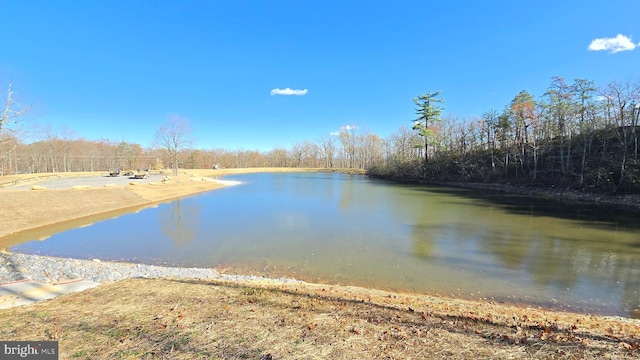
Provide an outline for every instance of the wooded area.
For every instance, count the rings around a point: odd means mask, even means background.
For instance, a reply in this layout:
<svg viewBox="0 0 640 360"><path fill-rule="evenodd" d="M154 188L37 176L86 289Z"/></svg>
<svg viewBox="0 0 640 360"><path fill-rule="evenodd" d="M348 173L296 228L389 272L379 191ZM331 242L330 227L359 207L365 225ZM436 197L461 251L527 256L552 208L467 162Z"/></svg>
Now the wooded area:
<svg viewBox="0 0 640 360"><path fill-rule="evenodd" d="M278 148L269 151L212 149L196 149L180 146L175 132L167 132L164 126L158 130L158 144L154 147L144 147L138 144L121 141L76 139L67 135L49 132L45 139L27 144L20 141L14 133L5 132L0 145L0 168L3 174L59 172L124 170L172 168L174 163L181 168L211 168L215 163L227 168L262 167L304 167L327 168L365 168L383 160L384 141L375 135L358 131L353 127L344 127L337 136L327 136L316 142L306 141L294 144L290 149Z"/></svg>
<svg viewBox="0 0 640 360"><path fill-rule="evenodd" d="M537 102L531 94L523 90L500 112L495 110L487 111L480 118L460 119L449 115L437 120L432 119L430 131L419 139L418 143L426 142L430 144L428 162L419 160L419 153L396 152L384 162L368 170L370 175L410 180L529 184L541 186L554 186L617 192L640 192L640 169L638 161L638 147L640 108L640 85L639 81L613 82L599 89L591 80L578 79L568 85L562 77L554 77L547 90ZM417 108L419 120L423 109Z"/></svg>

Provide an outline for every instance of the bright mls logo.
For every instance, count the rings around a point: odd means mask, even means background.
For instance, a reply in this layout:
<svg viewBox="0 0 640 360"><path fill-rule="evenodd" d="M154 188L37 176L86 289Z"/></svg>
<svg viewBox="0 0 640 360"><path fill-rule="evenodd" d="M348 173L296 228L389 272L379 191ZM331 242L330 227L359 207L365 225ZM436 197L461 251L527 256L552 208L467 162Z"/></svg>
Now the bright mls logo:
<svg viewBox="0 0 640 360"><path fill-rule="evenodd" d="M58 341L0 341L0 358L8 360L11 359L35 359L39 360L44 359L51 360L58 359Z"/></svg>

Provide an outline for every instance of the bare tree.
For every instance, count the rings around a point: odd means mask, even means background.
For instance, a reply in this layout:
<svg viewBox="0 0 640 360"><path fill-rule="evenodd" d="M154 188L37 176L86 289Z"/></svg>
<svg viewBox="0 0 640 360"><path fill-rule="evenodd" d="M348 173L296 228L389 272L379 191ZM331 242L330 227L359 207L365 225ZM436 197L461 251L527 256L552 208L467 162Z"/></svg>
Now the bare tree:
<svg viewBox="0 0 640 360"><path fill-rule="evenodd" d="M339 137L342 146L342 150L345 157L347 161L346 167L351 168L357 167L357 158L356 160L357 150L361 144L361 136L358 136L355 131L356 126L351 125L347 125L340 128Z"/></svg>
<svg viewBox="0 0 640 360"><path fill-rule="evenodd" d="M409 161L417 157L421 157L422 153L423 143L418 134L410 132L404 125L396 131L398 132L392 134L389 139L389 142L392 149L391 151L395 159L401 162Z"/></svg>
<svg viewBox="0 0 640 360"><path fill-rule="evenodd" d="M360 147L360 151L361 167L365 169L370 167L377 163L381 163L383 159L384 149L384 140L375 134L362 134L362 142Z"/></svg>
<svg viewBox="0 0 640 360"><path fill-rule="evenodd" d="M266 159L268 166L275 167L285 167L290 165L288 152L286 149L277 147L265 154Z"/></svg>
<svg viewBox="0 0 640 360"><path fill-rule="evenodd" d="M584 182L584 177L587 155L594 137L595 121L595 110L596 105L593 103L592 99L597 89L593 81L584 79L575 79L572 86L572 90L577 98L577 109L579 122L578 129L583 139L582 153L579 184L582 185Z"/></svg>
<svg viewBox="0 0 640 360"><path fill-rule="evenodd" d="M336 145L334 137L323 136L319 141L321 153L320 157L324 160L324 168L334 168L334 161L336 150Z"/></svg>
<svg viewBox="0 0 640 360"><path fill-rule="evenodd" d="M171 113L168 117L167 122L156 131L155 138L155 143L166 155L172 167L174 176L178 175L178 167L181 161L183 161L182 156L185 150L192 146L195 140L192 136L192 131L188 119L179 116Z"/></svg>
<svg viewBox="0 0 640 360"><path fill-rule="evenodd" d="M296 168L297 167L301 167L303 166L302 162L306 157L306 153L307 149L305 147L303 143L294 143L290 151L291 158L292 158L295 163Z"/></svg>
<svg viewBox="0 0 640 360"><path fill-rule="evenodd" d="M18 122L19 118L27 113L30 107L25 106L21 106L17 103L13 97L12 85L10 82L8 85L5 106L0 116L0 132L8 126L14 124Z"/></svg>
<svg viewBox="0 0 640 360"><path fill-rule="evenodd" d="M20 118L28 112L29 108L26 106L22 106L17 103L13 96L12 85L10 82L7 88L5 105L0 114L0 159L10 156L17 146L15 129L12 129L11 126L17 124ZM4 175L4 166L0 166L0 175Z"/></svg>
<svg viewBox="0 0 640 360"><path fill-rule="evenodd" d="M635 114L639 112L635 105L638 101L639 85L627 80L626 82L611 82L605 89L602 95L606 101L606 116L611 117L613 121L613 132L618 140L618 144L620 160L618 171L609 172L613 175L614 193L627 180L627 176L629 165L632 169L634 164L627 163L631 154L629 148L637 149L637 135L636 131L638 115ZM631 159L635 160L632 156Z"/></svg>

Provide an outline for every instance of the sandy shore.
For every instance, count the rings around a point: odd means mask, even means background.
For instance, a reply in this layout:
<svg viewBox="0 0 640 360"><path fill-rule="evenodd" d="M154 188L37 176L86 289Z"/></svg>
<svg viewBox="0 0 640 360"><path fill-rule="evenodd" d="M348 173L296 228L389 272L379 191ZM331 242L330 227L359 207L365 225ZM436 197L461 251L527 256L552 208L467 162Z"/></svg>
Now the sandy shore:
<svg viewBox="0 0 640 360"><path fill-rule="evenodd" d="M145 184L138 184L134 182L130 184L99 187L83 186L83 178L73 179L78 183L71 188L61 189L47 189L45 181L32 185L33 190L14 190L7 188L0 190L1 207L0 212L0 248L8 235L15 235L21 232L55 224L64 224L68 222L96 215L113 213L119 211L133 210L165 201L189 195L212 190L225 186L219 182L205 181L185 175L181 175L168 181L152 182Z"/></svg>

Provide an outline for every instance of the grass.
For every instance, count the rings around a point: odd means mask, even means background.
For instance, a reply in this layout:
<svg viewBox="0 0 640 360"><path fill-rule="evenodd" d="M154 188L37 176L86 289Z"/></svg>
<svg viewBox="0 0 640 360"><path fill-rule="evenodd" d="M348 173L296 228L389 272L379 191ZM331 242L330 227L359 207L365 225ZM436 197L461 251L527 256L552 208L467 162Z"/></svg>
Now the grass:
<svg viewBox="0 0 640 360"><path fill-rule="evenodd" d="M285 284L252 282L238 283L204 281L129 279L33 305L0 311L0 338L4 340L59 340L61 358L156 359L279 359L302 358L308 359L437 358L463 359L474 358L524 359L531 358L611 358L611 359L639 357L640 322L633 320L548 312L543 310L424 296L392 293L352 287L306 284Z"/></svg>

